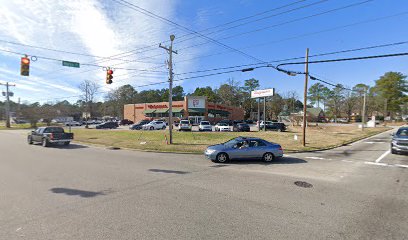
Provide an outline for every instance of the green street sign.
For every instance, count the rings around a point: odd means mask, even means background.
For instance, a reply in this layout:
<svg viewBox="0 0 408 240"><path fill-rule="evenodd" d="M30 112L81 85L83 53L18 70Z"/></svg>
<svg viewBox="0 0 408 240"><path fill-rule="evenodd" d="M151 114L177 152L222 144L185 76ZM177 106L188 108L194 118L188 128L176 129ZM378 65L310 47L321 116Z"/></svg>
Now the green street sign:
<svg viewBox="0 0 408 240"><path fill-rule="evenodd" d="M64 66L71 67L80 68L80 64L77 62L63 61L62 60L62 65Z"/></svg>

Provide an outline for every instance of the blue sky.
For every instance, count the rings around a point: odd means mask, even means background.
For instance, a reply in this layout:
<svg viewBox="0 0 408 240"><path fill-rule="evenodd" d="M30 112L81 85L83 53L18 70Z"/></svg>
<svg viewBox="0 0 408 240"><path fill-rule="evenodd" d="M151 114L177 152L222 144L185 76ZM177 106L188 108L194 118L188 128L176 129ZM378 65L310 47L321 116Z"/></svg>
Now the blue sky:
<svg viewBox="0 0 408 240"><path fill-rule="evenodd" d="M175 34L174 49L179 51L174 57L175 79L215 73L211 72L176 75L181 73L246 64L259 63L254 58L264 61L270 61L304 56L306 47L310 49L310 55L397 42L408 41L408 3L403 0L322 0L252 1L248 0L222 1L151 0L147 1L127 0L133 4L202 34L235 49L239 49L243 54L199 36L190 34L184 29L140 13L113 0L57 1L0 0L0 20L0 82L8 81L16 84L14 101L19 97L22 101L39 102L68 100L74 102L79 94L78 86L83 79L95 80L100 86L98 98L102 99L107 91L125 84L138 86L167 80L165 62L167 56L164 50L158 47L158 43L168 40L170 34ZM407 74L407 57L310 65L310 72L325 80L350 86L360 83L373 85L375 80L388 71L397 71ZM274 87L279 92L297 91L300 97L303 90L304 76L290 77L269 67L248 72L237 72L174 82L176 86L181 84L188 93L199 87L209 86L217 87L229 78L241 81L251 78L259 79L262 88ZM314 58L309 60L408 52L408 44ZM19 77L20 55L9 52L23 53L38 57L37 61L31 63L30 77ZM113 84L105 85L105 73L101 66L111 66L115 68ZM83 64L80 69L63 67L59 60L77 61ZM28 45L83 54L71 54L19 45ZM138 90L167 87L166 83L147 87L137 87ZM288 69L302 71L304 66L287 66ZM107 61L106 57L128 52L133 51ZM242 18L247 18L228 25L223 24ZM335 10L350 5L355 5L344 9ZM100 66L86 66L87 63ZM43 57L55 59L49 61ZM259 31L246 33L258 29Z"/></svg>

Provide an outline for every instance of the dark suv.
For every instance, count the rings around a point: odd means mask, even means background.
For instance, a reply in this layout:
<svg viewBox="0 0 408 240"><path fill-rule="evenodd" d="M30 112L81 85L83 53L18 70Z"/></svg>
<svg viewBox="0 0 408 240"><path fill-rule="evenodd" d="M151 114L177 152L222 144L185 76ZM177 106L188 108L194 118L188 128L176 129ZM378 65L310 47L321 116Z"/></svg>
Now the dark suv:
<svg viewBox="0 0 408 240"><path fill-rule="evenodd" d="M96 129L115 129L119 127L118 123L114 122L107 122L100 124L96 126Z"/></svg>
<svg viewBox="0 0 408 240"><path fill-rule="evenodd" d="M408 153L408 127L402 127L398 129L398 130L393 136L391 144L391 152L392 154L396 154L400 152L407 153Z"/></svg>
<svg viewBox="0 0 408 240"><path fill-rule="evenodd" d="M244 123L237 123L239 124L235 124L233 127L233 131L236 132L234 131L239 132L250 132L250 126L248 124Z"/></svg>
<svg viewBox="0 0 408 240"><path fill-rule="evenodd" d="M268 130L269 130L281 132L286 131L286 125L284 123L278 122L272 122L268 123L267 121L266 128Z"/></svg>
<svg viewBox="0 0 408 240"><path fill-rule="evenodd" d="M134 124L128 128L131 130L141 130L143 125L147 124L151 122L150 120L143 120L135 124Z"/></svg>

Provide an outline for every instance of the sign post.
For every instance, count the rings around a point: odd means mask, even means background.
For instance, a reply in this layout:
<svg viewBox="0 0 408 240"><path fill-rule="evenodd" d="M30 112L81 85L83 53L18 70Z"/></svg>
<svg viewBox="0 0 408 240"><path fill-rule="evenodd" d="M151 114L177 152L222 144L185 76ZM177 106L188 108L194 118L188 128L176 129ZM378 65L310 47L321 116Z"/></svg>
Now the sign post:
<svg viewBox="0 0 408 240"><path fill-rule="evenodd" d="M274 96L275 90L274 88L270 88L272 89L267 89L251 91L251 98L256 98L258 102L258 131L260 131L260 108L259 104L260 102L260 98L262 98L264 99L263 104L264 102L263 118L264 125L263 127L265 132L266 130L266 97Z"/></svg>

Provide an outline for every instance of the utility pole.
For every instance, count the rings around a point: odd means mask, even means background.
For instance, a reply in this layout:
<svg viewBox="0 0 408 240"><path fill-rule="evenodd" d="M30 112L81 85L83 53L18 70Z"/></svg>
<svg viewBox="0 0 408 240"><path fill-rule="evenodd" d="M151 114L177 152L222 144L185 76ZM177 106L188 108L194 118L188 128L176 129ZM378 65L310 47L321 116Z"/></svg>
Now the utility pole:
<svg viewBox="0 0 408 240"><path fill-rule="evenodd" d="M303 146L306 146L306 136L307 112L307 99L308 81L308 74L309 76L308 67L308 62L309 52L309 48L307 48L306 51L305 70L305 79L304 94L304 98L303 117L303 127L302 131L303 133L303 137L302 142Z"/></svg>
<svg viewBox="0 0 408 240"><path fill-rule="evenodd" d="M364 87L363 103L362 116L362 131L364 131L365 123L366 107L366 100L367 88Z"/></svg>
<svg viewBox="0 0 408 240"><path fill-rule="evenodd" d="M9 89L10 86L17 86L13 84L9 84L9 82L6 82L6 84L0 83L0 85L5 85L6 87L6 127L8 128L12 127L10 125L10 105L9 100L10 102L9 98L10 94Z"/></svg>
<svg viewBox="0 0 408 240"><path fill-rule="evenodd" d="M169 70L169 124L168 122L169 128L169 143L171 144L173 143L172 132L173 125L172 116L172 98L173 78L173 73L172 69L173 69L172 59L172 55L173 53L177 54L177 51L173 51L173 42L175 38L175 36L174 35L170 35L170 37L171 43L169 48L166 47L159 44L159 47L164 49L168 52L169 56L168 66Z"/></svg>

